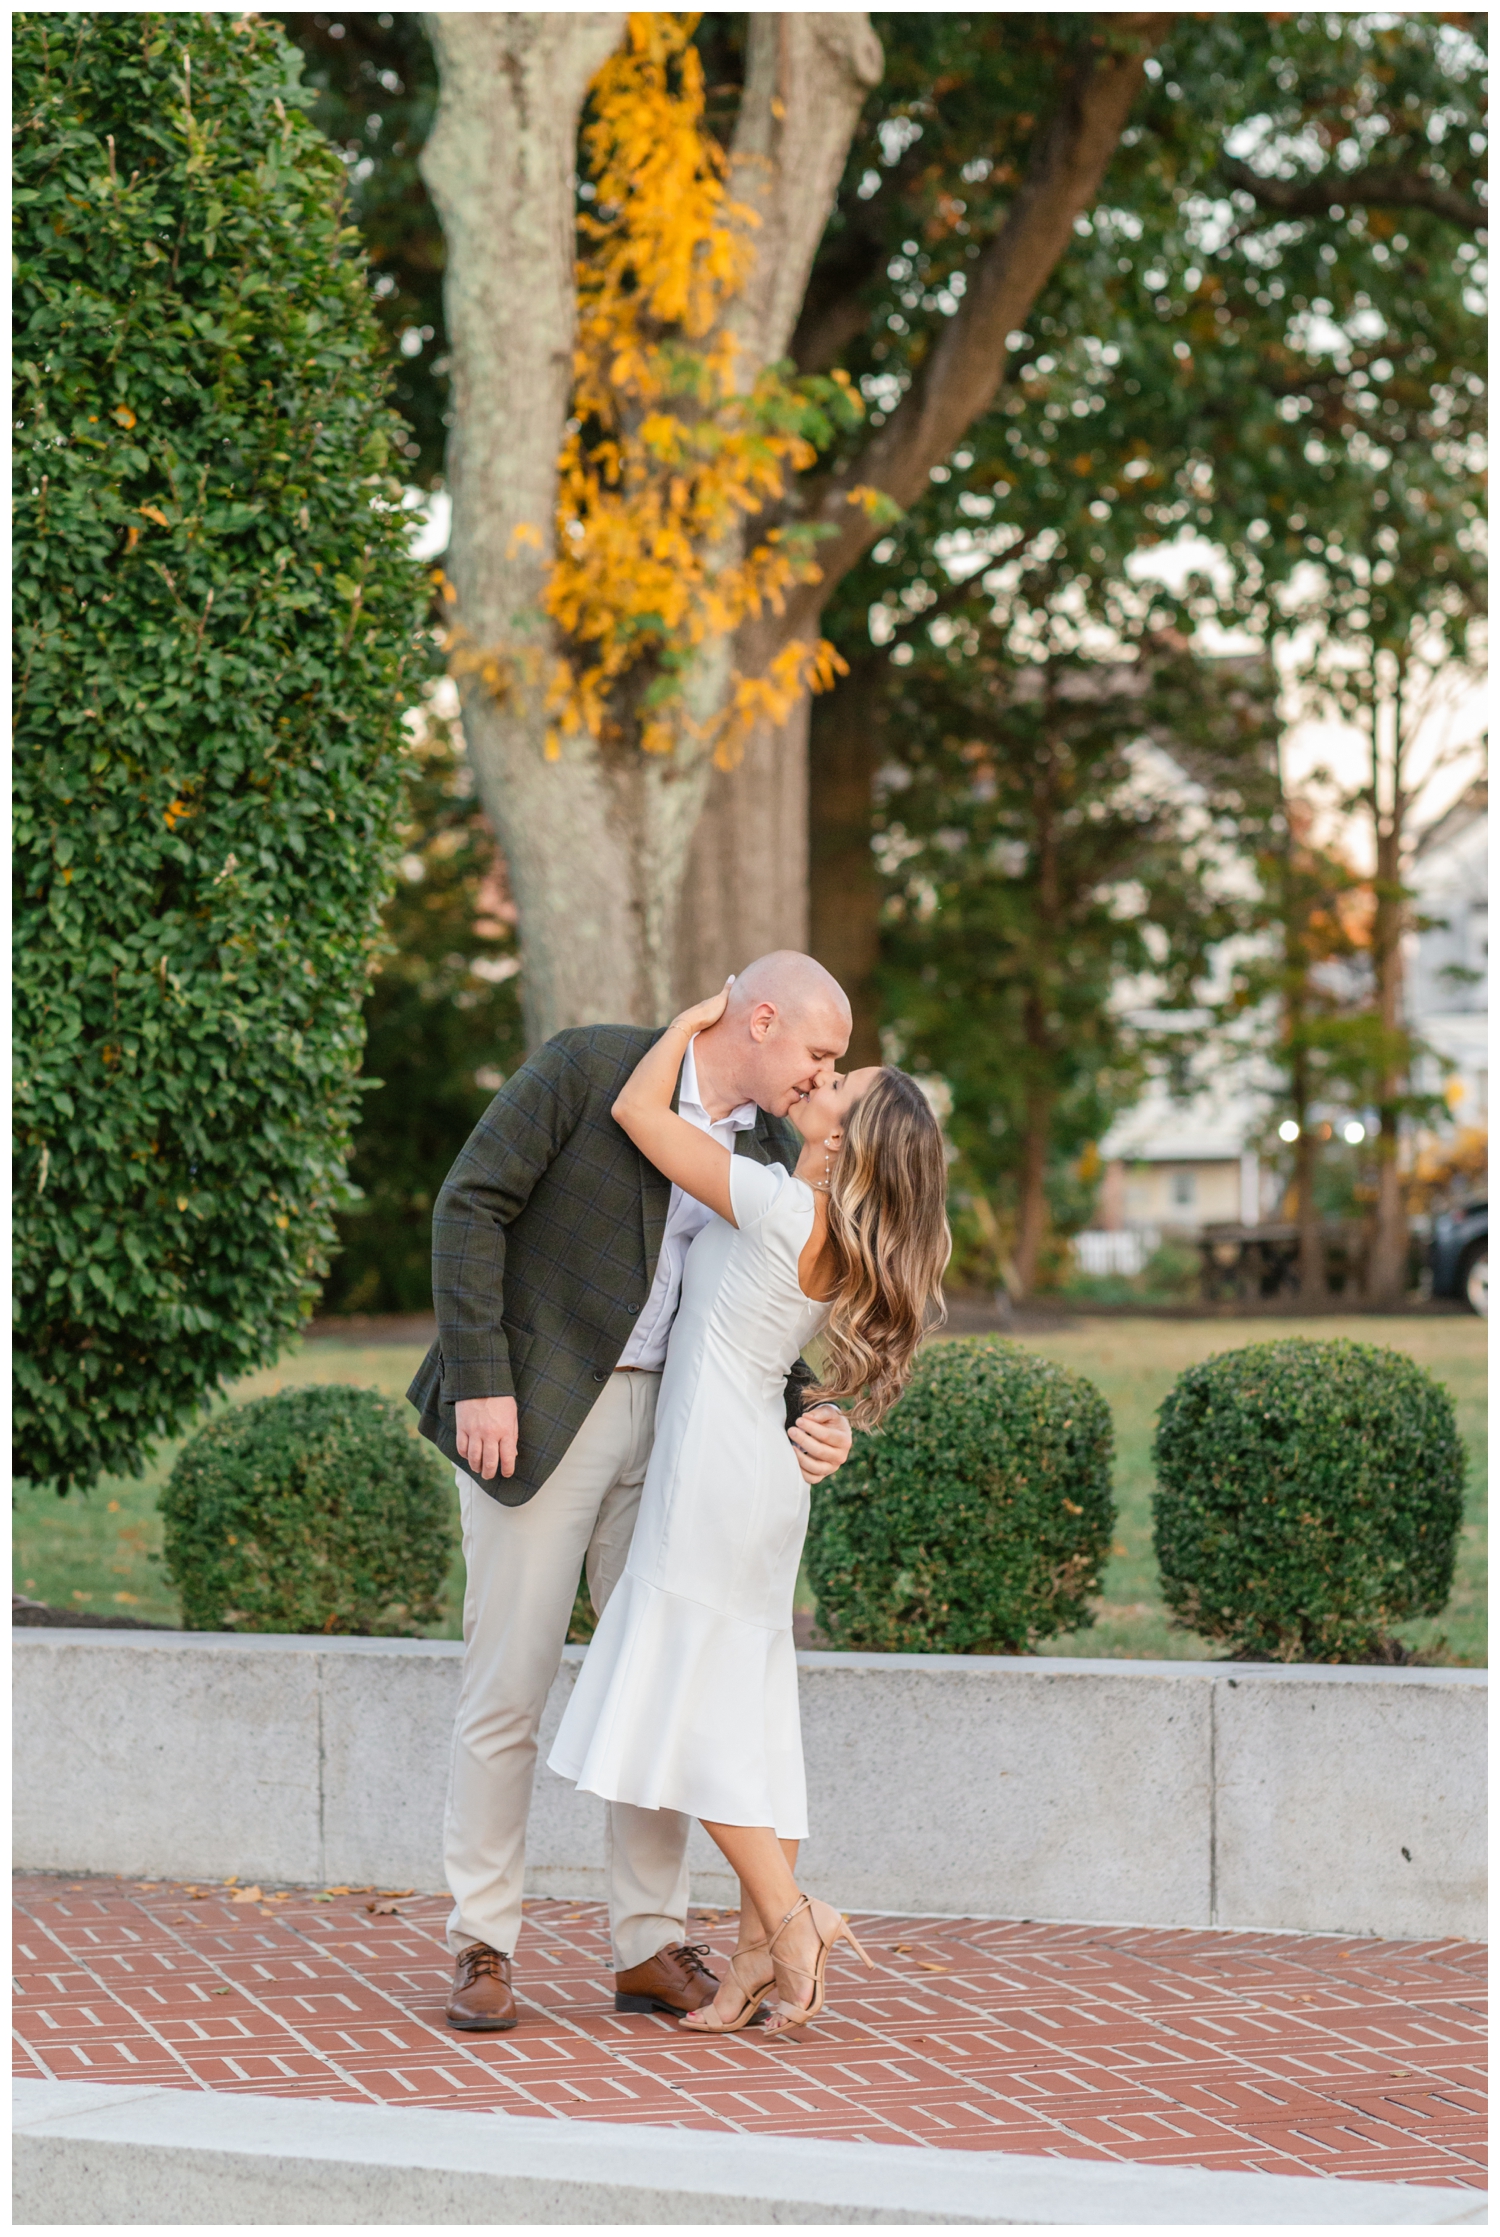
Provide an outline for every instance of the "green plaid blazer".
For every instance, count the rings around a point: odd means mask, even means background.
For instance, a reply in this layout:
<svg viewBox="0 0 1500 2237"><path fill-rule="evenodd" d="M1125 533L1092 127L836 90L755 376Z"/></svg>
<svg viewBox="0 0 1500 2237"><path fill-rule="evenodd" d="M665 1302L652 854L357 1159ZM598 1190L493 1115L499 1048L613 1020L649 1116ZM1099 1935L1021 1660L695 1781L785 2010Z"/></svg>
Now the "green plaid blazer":
<svg viewBox="0 0 1500 2237"><path fill-rule="evenodd" d="M433 1220L433 1290L439 1333L408 1390L422 1432L457 1467L455 1406L462 1399L514 1395L518 1406L519 1445L515 1474L482 1485L500 1503L517 1506L532 1498L555 1469L609 1376L650 1293L669 1207L670 1183L635 1147L611 1115L612 1101L660 1029L598 1026L567 1030L551 1039L504 1084L458 1156L439 1194ZM793 1168L802 1145L789 1123L760 1111L754 1129L737 1135L735 1153ZM788 1419L794 1419L812 1371L799 1360L788 1382Z"/></svg>

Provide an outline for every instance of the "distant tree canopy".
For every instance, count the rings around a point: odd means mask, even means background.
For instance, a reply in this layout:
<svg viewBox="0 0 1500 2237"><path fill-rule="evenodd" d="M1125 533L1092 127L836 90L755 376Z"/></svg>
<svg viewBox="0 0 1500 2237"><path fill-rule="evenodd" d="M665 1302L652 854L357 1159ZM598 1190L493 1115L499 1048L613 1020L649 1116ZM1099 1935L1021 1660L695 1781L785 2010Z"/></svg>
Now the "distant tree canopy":
<svg viewBox="0 0 1500 2237"><path fill-rule="evenodd" d="M400 808L402 717L422 674L421 577L409 558L393 457L406 438L384 398L386 370L356 234L343 223L343 167L309 120L295 52L265 19L128 12L15 17L16 221L16 596L17 1474L64 1488L138 1468L152 1440L179 1429L219 1382L270 1359L310 1309L326 1266L358 1092L364 994L392 870Z"/></svg>

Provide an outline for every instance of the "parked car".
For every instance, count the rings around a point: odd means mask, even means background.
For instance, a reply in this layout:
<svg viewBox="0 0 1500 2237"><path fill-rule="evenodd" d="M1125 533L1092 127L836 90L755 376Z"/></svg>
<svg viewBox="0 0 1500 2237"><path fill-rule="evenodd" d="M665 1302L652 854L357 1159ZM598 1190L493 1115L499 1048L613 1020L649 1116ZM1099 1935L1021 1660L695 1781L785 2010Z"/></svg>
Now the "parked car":
<svg viewBox="0 0 1500 2237"><path fill-rule="evenodd" d="M1433 1296L1457 1298L1479 1316L1487 1318L1487 1202L1471 1203L1461 1211L1440 1213L1434 1220L1430 1254Z"/></svg>

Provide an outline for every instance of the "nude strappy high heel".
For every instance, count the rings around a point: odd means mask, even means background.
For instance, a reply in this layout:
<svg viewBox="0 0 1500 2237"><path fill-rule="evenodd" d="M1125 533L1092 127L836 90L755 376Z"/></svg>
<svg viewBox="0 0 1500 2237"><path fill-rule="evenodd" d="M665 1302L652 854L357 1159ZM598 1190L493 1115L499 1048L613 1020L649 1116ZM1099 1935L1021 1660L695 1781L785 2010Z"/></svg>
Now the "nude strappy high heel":
<svg viewBox="0 0 1500 2237"><path fill-rule="evenodd" d="M874 1966L841 1914L825 1903L804 1895L793 1909L786 1914L766 1945L775 1963L775 1946L791 1921L807 1910L820 1944L814 1968L810 1969L785 1960L781 1961L782 1970L808 1978L813 1984L813 1995L805 2006L781 2007L768 2023L768 2031L777 2033L804 2026L821 2012L824 2002L827 1962L832 1947L841 1939L849 1942L868 1970Z"/></svg>
<svg viewBox="0 0 1500 2237"><path fill-rule="evenodd" d="M733 2017L726 2020L719 2016L711 2002L682 2017L678 2025L691 2032L714 2033L737 2032L748 2026L775 1985L774 1979L748 1989L736 1969L741 1958L757 1958L769 1954L770 1944L764 1941L736 1951L729 1961L727 1969L728 1980L742 1996L743 2002Z"/></svg>

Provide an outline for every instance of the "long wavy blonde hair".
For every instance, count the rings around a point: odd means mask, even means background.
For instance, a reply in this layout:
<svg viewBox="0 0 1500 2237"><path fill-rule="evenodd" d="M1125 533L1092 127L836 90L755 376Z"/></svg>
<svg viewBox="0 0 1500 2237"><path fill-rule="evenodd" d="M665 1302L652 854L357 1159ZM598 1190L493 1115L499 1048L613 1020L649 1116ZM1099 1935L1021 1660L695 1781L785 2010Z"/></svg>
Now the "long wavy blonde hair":
<svg viewBox="0 0 1500 2237"><path fill-rule="evenodd" d="M942 1278L952 1247L945 1211L946 1163L941 1131L926 1097L911 1075L883 1066L845 1121L843 1141L830 1177L828 1219L832 1306L823 1337L824 1365L819 1397L855 1400L849 1414L855 1428L872 1429L901 1395L923 1334L943 1319Z"/></svg>

